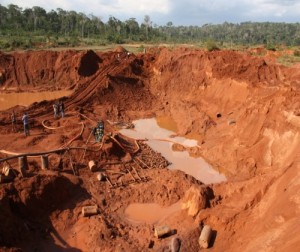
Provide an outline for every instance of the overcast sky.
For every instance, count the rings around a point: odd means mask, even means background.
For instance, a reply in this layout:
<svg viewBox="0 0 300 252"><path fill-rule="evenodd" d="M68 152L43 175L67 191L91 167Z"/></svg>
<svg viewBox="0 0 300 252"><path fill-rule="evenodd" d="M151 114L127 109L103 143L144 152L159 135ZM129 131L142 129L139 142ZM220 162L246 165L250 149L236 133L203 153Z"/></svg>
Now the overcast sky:
<svg viewBox="0 0 300 252"><path fill-rule="evenodd" d="M112 16L122 21L132 18L136 18L139 23L143 22L145 15L149 16L153 24L164 25L170 21L176 26L183 25L202 25L208 23L217 24L225 22L238 23L247 21L258 22L268 21L271 22L300 22L300 0L38 0L0 0L0 4L7 7L10 4L15 4L24 9L36 6L44 8L47 12L59 8L67 11L72 10L83 13L87 15L92 14L101 18L105 23L111 15Z"/></svg>

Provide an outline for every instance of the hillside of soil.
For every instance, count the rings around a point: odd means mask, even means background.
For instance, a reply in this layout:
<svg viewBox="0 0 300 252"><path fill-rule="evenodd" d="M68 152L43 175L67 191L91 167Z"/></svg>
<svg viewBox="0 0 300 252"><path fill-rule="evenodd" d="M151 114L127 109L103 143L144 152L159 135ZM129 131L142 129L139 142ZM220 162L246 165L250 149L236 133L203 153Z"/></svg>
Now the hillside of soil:
<svg viewBox="0 0 300 252"><path fill-rule="evenodd" d="M50 91L70 89L74 93L61 99L65 105L65 117L53 118L53 101L47 100L35 103L27 107L18 106L0 112L0 167L2 171L0 189L0 247L4 251L171 251L169 245L174 236L181 241L180 251L200 251L198 240L201 230L201 224L210 225L214 232L208 251L299 251L300 239L297 235L300 225L300 70L296 67L287 67L276 64L272 56L256 57L247 52L229 51L207 51L183 48L171 50L164 48L153 48L142 54L128 54L122 47L110 52L78 51L73 50L61 52L45 51L16 52L9 54L0 53L0 85L1 93ZM168 169L168 161L148 146L146 138L136 141L118 133L118 125L131 127L132 120L152 117L169 117L176 123L177 135L192 137L198 139L198 149L191 154L203 157L217 170L225 174L227 182L206 185L183 172ZM183 208L157 222L143 222L135 223L129 220L125 213L128 206L134 203L157 204L163 208L171 207L179 202ZM90 133L100 119L105 121L105 136L102 144L95 143ZM154 228L164 223L174 230L173 234L163 238L154 238ZM24 137L21 119L24 111L29 112L30 136ZM83 216L82 208L86 206L97 206L98 213L87 217ZM17 116L17 131L13 133L10 115L13 109ZM48 155L49 169L41 169L41 155ZM28 156L28 167L21 169L19 156ZM96 164L95 170L89 168L89 160L94 160Z"/></svg>

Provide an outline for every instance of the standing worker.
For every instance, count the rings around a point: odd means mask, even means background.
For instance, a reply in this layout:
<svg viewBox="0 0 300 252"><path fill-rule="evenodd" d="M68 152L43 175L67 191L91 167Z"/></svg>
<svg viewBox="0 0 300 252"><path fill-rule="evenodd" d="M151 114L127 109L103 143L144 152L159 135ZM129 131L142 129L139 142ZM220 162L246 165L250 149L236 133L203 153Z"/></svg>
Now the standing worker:
<svg viewBox="0 0 300 252"><path fill-rule="evenodd" d="M104 133L104 122L101 120L100 120L97 125L93 130L93 134L95 138L95 141L98 142L102 142L103 137Z"/></svg>
<svg viewBox="0 0 300 252"><path fill-rule="evenodd" d="M17 132L16 127L16 118L14 110L13 111L11 115L12 128L12 132Z"/></svg>
<svg viewBox="0 0 300 252"><path fill-rule="evenodd" d="M61 100L59 104L59 109L61 113L62 118L64 118L64 109L65 109L63 101Z"/></svg>
<svg viewBox="0 0 300 252"><path fill-rule="evenodd" d="M54 118L57 118L58 114L58 104L55 102L53 105L54 114Z"/></svg>
<svg viewBox="0 0 300 252"><path fill-rule="evenodd" d="M29 121L27 112L25 112L22 118L23 123L24 127L24 132L25 136L29 136L30 135L29 130Z"/></svg>

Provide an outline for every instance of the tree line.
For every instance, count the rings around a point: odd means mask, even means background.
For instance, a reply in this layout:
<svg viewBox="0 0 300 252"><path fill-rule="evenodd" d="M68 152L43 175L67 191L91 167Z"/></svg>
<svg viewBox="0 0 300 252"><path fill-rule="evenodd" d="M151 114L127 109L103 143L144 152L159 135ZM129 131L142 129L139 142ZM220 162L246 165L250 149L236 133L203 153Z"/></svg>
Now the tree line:
<svg viewBox="0 0 300 252"><path fill-rule="evenodd" d="M70 11L66 11L60 8L48 12L43 8L36 6L24 9L16 5L11 4L6 7L0 4L0 48L17 47L30 47L37 43L48 43L53 46L87 44L91 43L100 45L110 43L130 43L134 42L145 43L204 43L208 41L214 41L219 44L230 44L255 45L259 44L270 45L279 45L296 46L300 45L300 23L294 23L252 22L246 22L235 24L226 22L222 24L207 24L200 26L174 26L171 21L164 25L157 25L151 21L150 16L146 15L141 25L133 17L126 20L122 21L111 15L107 22L103 22L101 18L91 14L87 15L80 12Z"/></svg>

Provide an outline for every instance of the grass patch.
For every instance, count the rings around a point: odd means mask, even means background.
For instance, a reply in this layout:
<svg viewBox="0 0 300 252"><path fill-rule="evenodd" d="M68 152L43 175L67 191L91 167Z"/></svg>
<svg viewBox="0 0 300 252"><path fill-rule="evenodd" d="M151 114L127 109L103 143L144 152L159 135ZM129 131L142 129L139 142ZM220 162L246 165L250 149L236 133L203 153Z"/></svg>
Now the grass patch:
<svg viewBox="0 0 300 252"><path fill-rule="evenodd" d="M277 62L283 65L288 66L292 66L293 64L300 63L300 58L299 56L289 55L284 55L280 57L277 60Z"/></svg>

